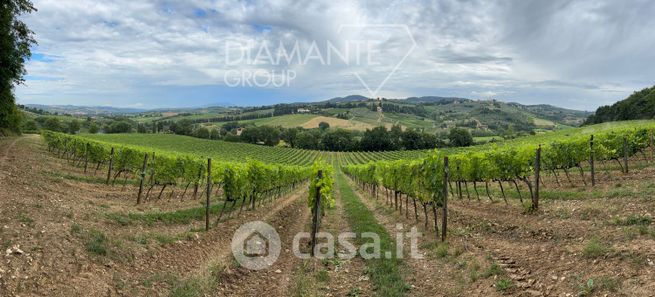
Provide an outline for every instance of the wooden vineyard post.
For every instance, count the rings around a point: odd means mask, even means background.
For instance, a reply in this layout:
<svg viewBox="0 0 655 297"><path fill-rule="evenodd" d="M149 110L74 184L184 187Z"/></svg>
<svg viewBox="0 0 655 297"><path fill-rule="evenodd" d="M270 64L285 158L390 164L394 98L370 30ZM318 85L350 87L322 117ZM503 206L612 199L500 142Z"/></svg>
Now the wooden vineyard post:
<svg viewBox="0 0 655 297"><path fill-rule="evenodd" d="M649 132L649 141L651 162L654 162L655 160L655 146L653 132L651 129Z"/></svg>
<svg viewBox="0 0 655 297"><path fill-rule="evenodd" d="M206 199L205 220L205 231L209 231L209 223L210 207L211 185L211 158L208 158L207 163L207 180Z"/></svg>
<svg viewBox="0 0 655 297"><path fill-rule="evenodd" d="M142 195L144 182L146 174L146 170L148 158L148 154L146 153L144 157L143 165L142 167L140 184L137 199L137 204L138 206L141 202L141 197Z"/></svg>
<svg viewBox="0 0 655 297"><path fill-rule="evenodd" d="M447 216L448 208L447 204L448 200L448 193L449 171L449 160L447 156L444 159L444 178L443 199L443 203L442 208L443 212L442 216L442 226L441 241L444 242L446 241L447 233Z"/></svg>
<svg viewBox="0 0 655 297"><path fill-rule="evenodd" d="M109 163L107 177L106 184L108 185L110 180L112 168L113 166L114 150L113 146L111 149Z"/></svg>
<svg viewBox="0 0 655 297"><path fill-rule="evenodd" d="M154 150L152 153L152 159L151 170L152 168L149 179L152 184L154 182L154 178L156 171L155 173L156 163L156 156Z"/></svg>
<svg viewBox="0 0 655 297"><path fill-rule="evenodd" d="M312 221L311 245L310 255L314 258L315 253L316 239L316 235L318 231L319 227L320 218L321 192L320 186L316 188L316 195L313 206L312 211L313 216ZM318 170L318 180L322 179L322 170Z"/></svg>
<svg viewBox="0 0 655 297"><path fill-rule="evenodd" d="M85 175L87 173L88 163L88 158L90 145L87 141L85 148L85 156L84 167L84 171Z"/></svg>
<svg viewBox="0 0 655 297"><path fill-rule="evenodd" d="M590 154L589 158L591 175L592 187L595 186L595 173L594 156L594 152L593 148L594 142L594 137L595 136L591 135L590 140Z"/></svg>
<svg viewBox="0 0 655 297"><path fill-rule="evenodd" d="M461 201L463 198L462 188L461 173L460 166L460 162L458 162L456 168L458 179L457 184L459 196L458 197Z"/></svg>
<svg viewBox="0 0 655 297"><path fill-rule="evenodd" d="M624 163L624 173L626 173L627 174L629 170L628 169L628 146L627 139L625 136L623 139L623 145L624 157L623 155Z"/></svg>
<svg viewBox="0 0 655 297"><path fill-rule="evenodd" d="M532 210L538 210L539 204L539 196L540 176L541 150L541 146L540 144L536 151L535 164L535 184L534 186L535 190L532 199Z"/></svg>
<svg viewBox="0 0 655 297"><path fill-rule="evenodd" d="M202 170L202 166L200 166L198 172L198 177L194 183L194 191L193 198L194 200L198 197L197 196L198 191L199 183L201 180Z"/></svg>

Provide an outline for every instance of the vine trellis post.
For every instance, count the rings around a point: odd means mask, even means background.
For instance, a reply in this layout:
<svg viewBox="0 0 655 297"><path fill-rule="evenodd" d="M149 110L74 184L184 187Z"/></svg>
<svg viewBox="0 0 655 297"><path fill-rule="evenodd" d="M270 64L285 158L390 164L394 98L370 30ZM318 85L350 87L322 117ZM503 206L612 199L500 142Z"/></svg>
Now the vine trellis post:
<svg viewBox="0 0 655 297"><path fill-rule="evenodd" d="M444 173L443 171L444 176L443 199L442 212L443 210L442 219L442 226L441 241L444 242L446 241L447 233L447 216L448 208L447 204L448 198L449 173L449 160L446 155L444 158Z"/></svg>
<svg viewBox="0 0 655 297"><path fill-rule="evenodd" d="M591 135L590 140L590 156L589 154L590 169L591 177L592 187L595 186L596 183L595 178L595 173L594 156L594 152L593 148L594 144L594 137L595 136Z"/></svg>
<svg viewBox="0 0 655 297"><path fill-rule="evenodd" d="M624 163L624 173L628 174L627 173L629 172L628 167L628 142L626 137L624 137L623 140L623 145L624 157L623 155Z"/></svg>
<svg viewBox="0 0 655 297"><path fill-rule="evenodd" d="M90 144L87 142L85 146L85 150L84 165L84 171L85 175L87 173L88 163L89 152L90 148Z"/></svg>
<svg viewBox="0 0 655 297"><path fill-rule="evenodd" d="M142 168L140 175L141 176L140 181L139 189L137 199L137 204L138 206L141 202L141 198L143 190L144 182L146 174L147 165L148 159L148 155L149 154L145 153Z"/></svg>
<svg viewBox="0 0 655 297"><path fill-rule="evenodd" d="M311 244L310 256L313 257L315 253L316 241L316 235L318 232L320 221L321 191L321 186L316 186L316 196L314 200L314 204L312 210L313 217L312 220ZM319 181L323 178L323 174L322 170L318 170L317 178Z"/></svg>
<svg viewBox="0 0 655 297"><path fill-rule="evenodd" d="M109 162L107 177L106 183L108 186L111 177L111 173L113 165L114 153L114 149L112 146L111 150Z"/></svg>
<svg viewBox="0 0 655 297"><path fill-rule="evenodd" d="M532 199L532 207L531 205L532 210L538 210L539 204L539 194L540 178L541 156L541 146L540 144L536 151L535 162L535 169L534 167L535 172L534 191Z"/></svg>
<svg viewBox="0 0 655 297"><path fill-rule="evenodd" d="M653 130L650 130L649 133L649 141L651 162L655 162L655 145L654 141Z"/></svg>
<svg viewBox="0 0 655 297"><path fill-rule="evenodd" d="M211 185L211 158L208 158L207 163L207 180L206 197L205 218L205 230L208 231L209 229L209 223L210 207Z"/></svg>

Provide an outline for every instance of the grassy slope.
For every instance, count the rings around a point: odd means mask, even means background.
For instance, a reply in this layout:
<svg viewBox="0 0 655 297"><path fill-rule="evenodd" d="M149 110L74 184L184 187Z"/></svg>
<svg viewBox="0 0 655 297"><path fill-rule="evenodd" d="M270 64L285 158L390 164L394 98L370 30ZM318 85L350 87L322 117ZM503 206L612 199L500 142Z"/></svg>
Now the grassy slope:
<svg viewBox="0 0 655 297"><path fill-rule="evenodd" d="M422 117L413 114L397 113L384 113L381 121L385 126L389 126L393 124L399 124L406 128L422 129L427 132L431 132L446 131L440 127L444 121L453 121L469 119L476 119L486 125L494 123L502 125L506 125L507 121L503 118L510 117L524 123L534 124L540 128L553 129L559 129L569 127L562 123L569 123L568 119L560 119L550 114L542 116L530 108L519 108L512 105L504 104L499 104L499 108L487 102L467 102L463 103L431 106L425 106L425 109L432 113L432 116ZM366 108L355 108L349 109L336 108L326 110L327 113L334 114L349 111L353 120L366 123L372 125L379 125L379 114ZM491 108L498 112L480 113L480 109Z"/></svg>
<svg viewBox="0 0 655 297"><path fill-rule="evenodd" d="M152 150L188 154L212 158L217 160L243 162L250 158L265 162L298 165L307 165L319 158L330 160L337 154L345 159L359 160L363 162L368 160L403 159L411 158L425 151L368 152L351 152L341 153L273 147L242 143L238 143L201 139L185 136L166 134L133 134L81 134L80 136L108 143L144 147Z"/></svg>
<svg viewBox="0 0 655 297"><path fill-rule="evenodd" d="M241 123L250 123L254 124L258 126L266 125L275 126L281 126L286 128L290 128L300 126L314 118L318 115L308 114L289 114L291 115L286 115L267 118L248 120L238 121Z"/></svg>
<svg viewBox="0 0 655 297"><path fill-rule="evenodd" d="M121 144L144 147L169 152L174 152L209 157L217 160L234 161L246 161L247 157L266 162L277 163L286 163L298 165L305 165L309 164L322 153L321 152L262 146L250 144L208 140L169 134L84 134L80 136L109 143ZM298 158L286 158L295 154Z"/></svg>
<svg viewBox="0 0 655 297"><path fill-rule="evenodd" d="M231 109L224 108L226 109L210 109L212 110L197 109L190 111L181 110L178 112L172 112L175 113L182 113L178 115L166 116L137 116L131 118L136 121L142 123L149 123L153 121L159 120L163 120L178 121L184 119L195 120L217 118L233 115L228 113ZM242 116L256 114L269 114L273 112L273 109L266 109L264 110L259 110L247 112L238 114ZM164 112L161 114L167 114L170 112ZM183 114L185 113L192 113L190 114Z"/></svg>
<svg viewBox="0 0 655 297"><path fill-rule="evenodd" d="M317 128L319 123L323 121L329 123L333 127L355 130L363 130L373 128L374 125L355 120L350 121L336 118L334 117L329 117L313 114L291 114L289 115L285 115L266 118L238 121L241 123L248 123L260 126L264 125L275 126L280 126L285 128L300 127L309 129L313 128Z"/></svg>
<svg viewBox="0 0 655 297"><path fill-rule="evenodd" d="M383 226L378 223L373 214L359 199L347 181L343 173L339 172L336 177L336 186L338 187L346 212L346 217L353 231L358 234L366 232L371 232L377 234L380 238L381 253L383 256L386 251L391 251L395 253L395 243L390 235ZM378 296L403 296L407 289L407 285L400 275L399 266L403 261L399 259L394 258L390 259L375 259L365 260L371 280ZM371 240L365 240L358 236L356 241L357 245L363 245L371 242Z"/></svg>
<svg viewBox="0 0 655 297"><path fill-rule="evenodd" d="M323 122L329 123L330 127L339 128L351 130L356 130L363 131L367 129L371 129L376 126L359 121L353 120L348 120L336 118L332 117L318 116L307 122L302 125L303 128L309 129L314 128L318 128L320 123Z"/></svg>
<svg viewBox="0 0 655 297"><path fill-rule="evenodd" d="M522 137L504 141L496 144L486 144L474 146L466 148L450 148L445 150L450 151L457 151L459 152L469 150L483 150L488 149L492 146L514 146L516 147L525 144L546 144L555 141L560 141L568 137L573 137L583 135L590 136L595 133L609 130L630 129L641 127L655 127L655 120L639 120L635 121L611 122L588 126L546 132L544 133L531 136Z"/></svg>
<svg viewBox="0 0 655 297"><path fill-rule="evenodd" d="M320 157L328 160L334 157L359 163L369 160L400 159L412 158L416 156L416 151L411 151L351 153L338 153L271 147L240 143L233 143L220 141L199 139L191 137L166 134L83 134L82 136L105 142L149 147L153 149L171 152L187 153L214 158L218 160L233 161L244 161L248 158L253 158L266 162L305 165ZM496 145L503 146L507 145L514 146L526 143L539 143L543 144L569 136L575 136L580 134L589 135L611 129L625 129L643 126L655 126L655 120L641 120L643 121L613 122L577 128L567 129L504 141ZM467 148L455 148L441 149L447 151L481 150L490 148L491 143ZM365 154L368 158L362 158Z"/></svg>

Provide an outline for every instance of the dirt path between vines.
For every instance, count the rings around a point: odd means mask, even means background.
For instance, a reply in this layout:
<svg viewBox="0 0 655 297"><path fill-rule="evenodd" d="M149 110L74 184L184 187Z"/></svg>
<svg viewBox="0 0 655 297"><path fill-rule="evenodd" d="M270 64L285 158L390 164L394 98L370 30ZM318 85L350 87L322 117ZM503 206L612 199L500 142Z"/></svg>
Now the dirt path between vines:
<svg viewBox="0 0 655 297"><path fill-rule="evenodd" d="M0 296L166 296L179 280L194 276L200 270L204 270L209 262L229 263L232 257L229 245L234 231L243 223L259 219L274 221L284 218L290 222L305 220L293 212L308 208L303 204L306 190L301 190L251 211L244 211L240 217L222 221L206 233L199 230L202 222L192 220L189 224L168 225L159 223L147 224L110 220L106 214L119 213L135 213L183 209L202 206L202 199L181 202L151 203L135 207L131 191L122 191L120 186L113 187L98 183L88 183L60 176L65 173L77 176L80 170L48 153L38 136L0 139L0 151L4 157L0 167L0 277ZM284 226L292 226L288 222L278 221Z"/></svg>
<svg viewBox="0 0 655 297"><path fill-rule="evenodd" d="M456 258L441 257L434 254L435 239L433 215L429 210L429 220L428 229L424 229L424 219L417 224L413 216L413 205L410 201L410 219L406 218L404 212L400 214L385 204L384 195L381 191L377 200L368 193L363 191L349 179L349 184L355 191L358 197L373 213L377 221L395 238L397 231L396 224L402 224L405 232L409 231L409 228L416 226L419 232L423 233L418 242L419 248L419 253L424 259L415 259L409 256L410 246L409 240L403 240L405 257L404 262L408 265L403 273L411 288L407 295L412 296L495 296L500 295L491 286L491 281L483 279L472 283L466 281L466 266L470 263L485 263L484 254L470 244L466 250L462 249L450 253L457 253ZM420 205L419 205L419 214L423 213Z"/></svg>
<svg viewBox="0 0 655 297"><path fill-rule="evenodd" d="M311 230L311 213L304 200L300 199L291 207L285 209L271 220L263 220L276 228L283 242L282 253L276 262L272 267L259 271L250 271L244 268L237 268L227 271L222 277L216 296L329 296L372 296L371 286L365 273L365 264L361 258L356 258L349 260L342 260L334 258L324 260L316 258L302 260L293 255L291 246L293 238L298 232ZM323 218L320 231L332 234L336 240L338 233L350 231L347 221L343 220L345 214L339 193L336 193L336 203L335 208L327 210ZM301 241L300 250L304 253L309 253L309 248L306 241ZM335 252L343 252L343 247L337 245Z"/></svg>
<svg viewBox="0 0 655 297"><path fill-rule="evenodd" d="M277 215L262 218L262 220L275 228L279 235L282 244L281 253L276 262L268 268L261 270L250 270L240 267L228 271L223 275L219 287L213 295L216 296L288 296L290 289L290 282L293 272L294 267L298 265L301 259L296 258L292 251L292 244L294 236L301 231L306 231L305 227L309 218L309 209L306 205L304 199L298 199L291 205L282 209Z"/></svg>
<svg viewBox="0 0 655 297"><path fill-rule="evenodd" d="M303 261L302 265L296 268L294 275L295 288L291 293L295 296L373 296L372 285L368 275L365 261L360 256L349 259L338 256L348 252L347 247L341 245L338 239L339 235L348 232L352 232L352 228L346 219L346 213L339 187L335 186L334 190L335 204L334 208L325 210L319 232L330 233L335 244L333 254L322 258L321 253L327 253L326 249L320 250L317 258L310 259ZM323 244L327 242L327 238L319 237L318 244ZM354 239L348 241L354 245ZM311 228L311 222L306 228ZM305 249L309 252L309 246Z"/></svg>
<svg viewBox="0 0 655 297"><path fill-rule="evenodd" d="M2 155L2 157L0 157L0 167L1 165L2 167L8 158L10 153L15 146L15 144L22 138L17 138L12 137L7 139L11 142L7 145L3 145L4 147ZM27 137L39 137L37 136L33 136L31 135Z"/></svg>
<svg viewBox="0 0 655 297"><path fill-rule="evenodd" d="M366 274L366 264L360 256L349 260L338 260L327 267L330 274L331 290L329 293L333 296L345 296L359 294L362 296L373 296L372 285L369 278ZM329 210L324 220L321 231L331 233L336 240L340 233L349 232L353 232L346 219L346 215L339 187L334 186L335 196L335 209ZM337 245L336 253L345 252L345 247Z"/></svg>
<svg viewBox="0 0 655 297"><path fill-rule="evenodd" d="M610 224L605 216L599 213L589 220L582 220L576 217L562 218L555 217L556 213L564 214L563 209L575 204L550 201L541 207L546 211L531 215L521 214L521 209L498 203L451 203L452 218L460 225L474 226L480 234L475 239L476 245L491 252L498 262L505 266L513 280L527 289L537 291L544 295L552 295L573 294L578 287L588 279L602 277L615 279L626 294L634 296L648 296L647 292L655 287L655 276L651 259L655 259L655 241L651 238L640 238L637 243L625 239L625 228ZM597 238L608 250L605 256L600 258L585 257L584 251L591 238ZM630 210L613 213L616 218L636 214ZM557 210L553 210L553 204L557 204Z"/></svg>
<svg viewBox="0 0 655 297"><path fill-rule="evenodd" d="M195 251L200 253L196 255L190 255L188 244L180 244L175 248L163 250L144 259L142 264L144 269L158 270L165 269L171 269L180 272L183 266L196 267L201 263L211 261L231 256L230 241L236 229L243 224L251 221L260 220L266 222L271 221L273 218L287 214L289 208L294 208L297 202L300 198L305 196L305 191L300 191L266 205L258 207L255 211L245 210L240 216L222 220L219 224L212 227L200 240L190 243ZM179 255L183 254L191 259L179 259ZM215 217L214 220L210 220L210 224L215 224ZM189 263L190 260L200 263Z"/></svg>
<svg viewBox="0 0 655 297"><path fill-rule="evenodd" d="M618 200L604 199L562 201L558 200L545 200L538 214L524 214L522 208L512 203L508 206L501 202L492 203L451 199L449 214L449 245L458 244L466 249L459 260L471 255L496 263L504 272L490 280L469 281L464 287L458 279L456 271L467 269L456 264L453 275L447 264L443 270L452 277L438 280L458 287L451 294L438 292L437 296L448 295L484 296L500 294L492 287L497 279L506 278L511 280L512 286L502 294L518 296L575 296L585 291L587 295L600 296L650 296L655 287L655 247L655 236L649 222L644 226L618 226L612 221L629 217L650 217L655 207L652 198L629 197L617 204ZM397 222L413 225L413 207L410 201L410 220L384 203L384 195L377 201L360 189L358 193L368 207L375 211L377 219L389 229ZM597 238L601 245L600 256L587 256L591 238ZM449 285L420 285L413 291L420 295L431 290L448 289ZM407 261L413 269L414 276L424 273L411 262ZM420 263L435 266L443 262L429 259ZM419 224L422 228L424 220L421 212ZM425 233L434 236L432 227ZM595 285L588 286L589 280L594 280ZM434 223L430 214L429 223Z"/></svg>

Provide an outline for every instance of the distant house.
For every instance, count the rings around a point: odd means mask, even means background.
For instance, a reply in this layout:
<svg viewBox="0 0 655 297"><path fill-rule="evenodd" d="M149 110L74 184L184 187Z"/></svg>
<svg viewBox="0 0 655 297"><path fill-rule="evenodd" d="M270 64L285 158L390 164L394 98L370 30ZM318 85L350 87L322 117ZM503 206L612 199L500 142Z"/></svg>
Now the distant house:
<svg viewBox="0 0 655 297"><path fill-rule="evenodd" d="M483 130L488 130L488 126L483 124L477 119L472 119L476 124L476 129Z"/></svg>
<svg viewBox="0 0 655 297"><path fill-rule="evenodd" d="M382 113L380 112L384 112L383 111L382 107L378 106L377 108L377 112Z"/></svg>
<svg viewBox="0 0 655 297"><path fill-rule="evenodd" d="M236 136L241 136L241 133L242 135L244 129L242 128L237 128L236 131Z"/></svg>
<svg viewBox="0 0 655 297"><path fill-rule="evenodd" d="M312 112L308 109L303 108L299 108L298 110L297 108L297 113L309 113Z"/></svg>

